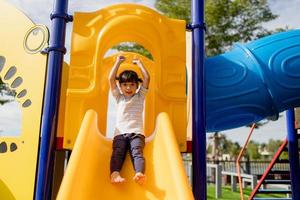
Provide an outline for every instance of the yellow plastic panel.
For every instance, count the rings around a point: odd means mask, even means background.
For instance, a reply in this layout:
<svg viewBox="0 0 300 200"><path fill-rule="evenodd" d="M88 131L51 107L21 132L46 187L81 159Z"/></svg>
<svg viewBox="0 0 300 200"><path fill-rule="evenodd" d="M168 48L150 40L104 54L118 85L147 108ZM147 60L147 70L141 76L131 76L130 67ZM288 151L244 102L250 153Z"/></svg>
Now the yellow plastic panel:
<svg viewBox="0 0 300 200"><path fill-rule="evenodd" d="M187 140L191 141L192 139L192 32L186 32L186 60L187 78L188 78L187 83L188 87L187 85Z"/></svg>
<svg viewBox="0 0 300 200"><path fill-rule="evenodd" d="M298 108L294 108L295 116L295 128L299 129L300 127L300 107L296 107Z"/></svg>
<svg viewBox="0 0 300 200"><path fill-rule="evenodd" d="M186 142L186 130L187 126L186 113L186 80L185 57L185 22L180 20L169 19L146 7L133 4L122 4L111 6L92 13L74 13L74 24L72 36L71 57L68 88L66 102L64 137L64 148L72 149L82 120L85 113L88 109L94 109L98 114L98 125L101 132L105 135L107 115L107 97L109 89L108 84L108 75L113 64L113 58L104 58L106 52L113 46L122 42L135 42L143 46L150 51L155 61L150 61L145 58L142 58L151 75L151 83L148 97L146 101L145 124L145 131L146 135L151 134L154 130L155 119L160 112L165 112L169 114L174 128L176 137L181 150L185 152ZM130 57L134 56L130 54L126 55Z"/></svg>
<svg viewBox="0 0 300 200"><path fill-rule="evenodd" d="M0 153L0 199L5 200L18 199L16 200L27 199L33 199L35 178L37 159L42 107L44 83L46 64L46 56L39 53L40 50L44 48L48 40L48 30L43 26L36 26L22 13L4 1L0 1L0 55L5 64L0 72L1 79L10 86L17 77L21 77L23 82L14 89L18 95L24 89L28 92L22 97L15 97L19 103L22 115L21 131L19 136L12 136L0 137L0 143L7 144L7 151ZM12 76L6 79L4 78L8 70L15 67L16 73ZM11 144L14 148L10 148Z"/></svg>
<svg viewBox="0 0 300 200"><path fill-rule="evenodd" d="M64 134L64 129L63 131L64 126L65 114L65 110L66 94L68 86L68 81L69 65L65 62L64 61L62 70L61 87L60 99L59 110L59 114L57 131L56 136L58 138L63 138Z"/></svg>
<svg viewBox="0 0 300 200"><path fill-rule="evenodd" d="M184 169L180 153L174 133L170 119L166 113L162 113L158 115L155 134L152 140L146 143L144 152L146 160L146 170L147 180L145 185L141 186L133 181L134 171L129 156L127 157L121 173L126 178L126 182L120 185L115 185L110 183L109 166L112 146L112 142L104 137L99 131L97 123L97 113L90 109L86 114L81 126L80 132L76 141L63 181L56 200L80 200L87 199L132 200L136 199L141 200L191 200L193 197Z"/></svg>

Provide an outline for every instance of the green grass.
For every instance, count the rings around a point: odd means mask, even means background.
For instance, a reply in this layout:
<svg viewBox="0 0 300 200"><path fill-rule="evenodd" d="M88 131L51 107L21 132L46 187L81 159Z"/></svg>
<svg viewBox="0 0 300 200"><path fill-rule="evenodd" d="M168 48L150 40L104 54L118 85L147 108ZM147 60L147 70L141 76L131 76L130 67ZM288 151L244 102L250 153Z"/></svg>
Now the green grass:
<svg viewBox="0 0 300 200"><path fill-rule="evenodd" d="M217 199L220 200L238 200L242 199L240 197L239 187L237 185L237 192L232 192L230 186L223 186L222 189L222 198ZM215 199L215 187L213 184L209 184L207 187L207 199ZM272 194L268 195L264 194L261 194L256 196L257 197L285 197L285 195L279 194ZM249 188L247 188L243 190L244 198L246 200L248 200L252 190Z"/></svg>

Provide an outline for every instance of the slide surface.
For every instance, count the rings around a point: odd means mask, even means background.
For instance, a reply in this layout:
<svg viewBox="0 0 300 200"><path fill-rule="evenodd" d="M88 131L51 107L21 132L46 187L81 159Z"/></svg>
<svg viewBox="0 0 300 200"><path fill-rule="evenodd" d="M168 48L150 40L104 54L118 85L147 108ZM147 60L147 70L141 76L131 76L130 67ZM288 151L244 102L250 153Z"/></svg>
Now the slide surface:
<svg viewBox="0 0 300 200"><path fill-rule="evenodd" d="M86 114L82 123L80 131L77 139L59 192L57 198L58 200L95 199L120 199L125 200L140 199L153 199L186 200L193 199L192 193L184 169L179 149L177 144L172 126L167 113L160 113L157 118L155 135L146 145L144 153L146 160L146 170L147 180L144 186L140 186L132 180L134 173L132 165L128 154L121 173L126 178L126 182L120 185L110 184L109 165L112 147L112 143L110 139L105 138L99 131L97 127L97 113L90 109Z"/></svg>

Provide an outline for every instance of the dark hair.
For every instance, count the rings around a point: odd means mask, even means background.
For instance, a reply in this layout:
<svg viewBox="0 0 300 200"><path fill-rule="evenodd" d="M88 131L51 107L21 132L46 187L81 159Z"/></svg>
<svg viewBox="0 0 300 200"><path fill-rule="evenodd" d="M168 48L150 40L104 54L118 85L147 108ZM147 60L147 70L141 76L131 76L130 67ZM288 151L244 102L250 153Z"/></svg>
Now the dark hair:
<svg viewBox="0 0 300 200"><path fill-rule="evenodd" d="M121 72L119 76L120 77L116 77L116 80L118 80L120 84L126 82L134 82L138 84L138 82L142 82L142 81L138 76L136 72L131 70L126 70L122 72Z"/></svg>

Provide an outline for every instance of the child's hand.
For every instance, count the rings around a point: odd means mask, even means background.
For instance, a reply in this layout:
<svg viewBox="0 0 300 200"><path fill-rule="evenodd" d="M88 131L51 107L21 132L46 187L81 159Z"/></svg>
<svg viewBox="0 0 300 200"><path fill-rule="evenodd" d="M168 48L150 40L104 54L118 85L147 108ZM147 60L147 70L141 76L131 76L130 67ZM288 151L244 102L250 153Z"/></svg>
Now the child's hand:
<svg viewBox="0 0 300 200"><path fill-rule="evenodd" d="M116 62L120 64L125 61L125 56L121 55L118 55L116 59Z"/></svg>
<svg viewBox="0 0 300 200"><path fill-rule="evenodd" d="M133 64L139 65L138 66L142 64L141 60L139 59L135 59L131 62L133 62Z"/></svg>

